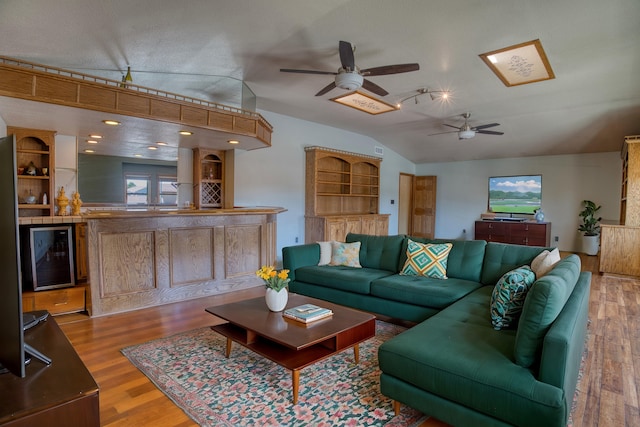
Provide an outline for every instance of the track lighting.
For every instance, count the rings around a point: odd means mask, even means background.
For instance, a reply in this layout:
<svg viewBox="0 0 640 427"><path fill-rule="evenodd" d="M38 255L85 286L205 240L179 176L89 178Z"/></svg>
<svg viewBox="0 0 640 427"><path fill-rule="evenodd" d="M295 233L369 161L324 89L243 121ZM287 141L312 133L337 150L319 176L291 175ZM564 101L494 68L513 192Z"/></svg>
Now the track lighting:
<svg viewBox="0 0 640 427"><path fill-rule="evenodd" d="M439 90L433 90L426 88L421 88L416 90L417 93L402 99L397 103L397 108L400 108L403 103L411 99L414 99L416 105L419 103L418 96L428 94L432 100L440 99L444 100L449 98L449 91Z"/></svg>

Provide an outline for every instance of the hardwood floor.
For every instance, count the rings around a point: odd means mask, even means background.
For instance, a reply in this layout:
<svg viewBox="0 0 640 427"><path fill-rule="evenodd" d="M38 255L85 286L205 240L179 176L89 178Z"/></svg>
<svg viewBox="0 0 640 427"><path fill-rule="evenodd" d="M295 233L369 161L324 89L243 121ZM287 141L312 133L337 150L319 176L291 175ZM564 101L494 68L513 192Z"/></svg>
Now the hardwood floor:
<svg viewBox="0 0 640 427"><path fill-rule="evenodd" d="M263 295L263 287L249 290L98 318L91 319L81 316L61 316L56 319L100 386L100 400L101 420L103 426L192 426L196 425L120 353L121 348L218 322L215 318L204 311L205 307ZM594 271L590 301L590 321L587 354L583 376L578 386L580 391L573 416L574 426L640 426L640 279L598 275L597 270L597 257L581 256L584 270ZM431 418L420 427L441 427L447 425Z"/></svg>

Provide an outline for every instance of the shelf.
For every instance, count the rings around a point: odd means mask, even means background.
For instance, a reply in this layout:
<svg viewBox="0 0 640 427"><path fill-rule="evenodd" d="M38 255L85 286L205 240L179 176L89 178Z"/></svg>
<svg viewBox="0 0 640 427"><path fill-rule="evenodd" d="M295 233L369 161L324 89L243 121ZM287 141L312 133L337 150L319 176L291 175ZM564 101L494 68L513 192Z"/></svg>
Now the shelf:
<svg viewBox="0 0 640 427"><path fill-rule="evenodd" d="M16 152L19 153L37 154L40 155L48 155L51 153L48 151L44 150L24 149L17 149Z"/></svg>
<svg viewBox="0 0 640 427"><path fill-rule="evenodd" d="M17 175L18 179L26 179L45 180L49 180L50 178L50 176L49 175L45 176L39 175L41 176L35 175L36 176L30 175Z"/></svg>
<svg viewBox="0 0 640 427"><path fill-rule="evenodd" d="M52 205L48 204L24 204L20 203L22 204L18 204L18 208L21 209L50 209Z"/></svg>

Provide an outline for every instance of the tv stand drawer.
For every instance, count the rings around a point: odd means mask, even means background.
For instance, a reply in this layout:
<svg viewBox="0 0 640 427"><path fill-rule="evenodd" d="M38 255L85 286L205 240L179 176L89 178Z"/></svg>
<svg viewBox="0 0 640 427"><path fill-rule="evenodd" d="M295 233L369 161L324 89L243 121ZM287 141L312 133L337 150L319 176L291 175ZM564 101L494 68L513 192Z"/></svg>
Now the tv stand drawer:
<svg viewBox="0 0 640 427"><path fill-rule="evenodd" d="M512 223L499 221L475 221L475 239L531 246L539 246L550 247L550 239L551 223L517 222Z"/></svg>
<svg viewBox="0 0 640 427"><path fill-rule="evenodd" d="M29 291L23 293L23 311L46 310L52 315L76 312L85 311L85 288L81 286L67 288L33 292Z"/></svg>

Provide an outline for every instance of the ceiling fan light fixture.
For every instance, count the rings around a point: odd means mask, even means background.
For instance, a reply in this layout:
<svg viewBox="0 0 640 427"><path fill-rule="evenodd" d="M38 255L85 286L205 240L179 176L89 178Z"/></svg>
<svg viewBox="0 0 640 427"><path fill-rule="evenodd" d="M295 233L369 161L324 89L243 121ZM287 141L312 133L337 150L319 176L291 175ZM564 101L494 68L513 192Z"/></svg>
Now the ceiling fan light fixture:
<svg viewBox="0 0 640 427"><path fill-rule="evenodd" d="M458 132L459 139L470 139L474 137L476 132L472 130L462 130Z"/></svg>
<svg viewBox="0 0 640 427"><path fill-rule="evenodd" d="M356 72L343 72L336 75L335 81L336 86L343 89L352 91L358 89L362 86L364 80L363 76Z"/></svg>

